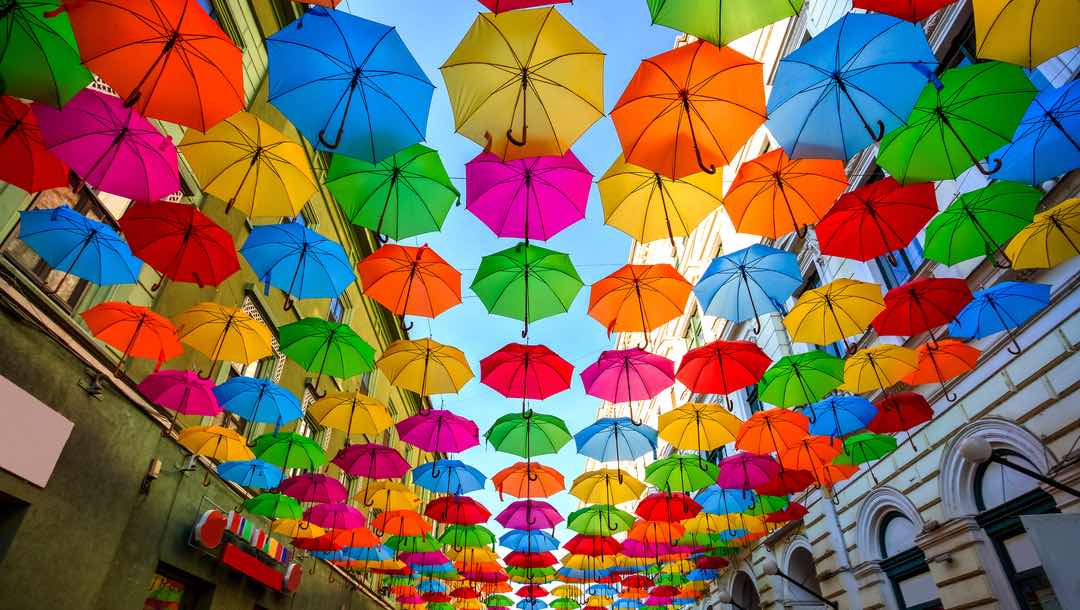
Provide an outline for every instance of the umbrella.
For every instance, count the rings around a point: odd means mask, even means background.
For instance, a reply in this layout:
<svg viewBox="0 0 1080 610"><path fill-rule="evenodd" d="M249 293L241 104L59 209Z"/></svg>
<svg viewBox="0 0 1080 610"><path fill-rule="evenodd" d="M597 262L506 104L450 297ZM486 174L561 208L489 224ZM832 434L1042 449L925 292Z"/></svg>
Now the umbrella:
<svg viewBox="0 0 1080 610"><path fill-rule="evenodd" d="M810 419L809 434L816 436L824 436L836 438L843 437L863 429L877 414L877 410L870 401L859 396L841 396L828 397L805 408L804 413Z"/></svg>
<svg viewBox="0 0 1080 610"><path fill-rule="evenodd" d="M1040 92L1026 111L1009 143L990 156L1002 159L1002 167L996 175L998 179L1015 181L1036 186L1046 181L1080 166L1080 143L1074 134L1080 132L1080 84L1074 80L1056 89L1048 87Z"/></svg>
<svg viewBox="0 0 1080 610"><path fill-rule="evenodd" d="M887 344L881 344L859 350L844 362L844 383L841 388L848 391L858 393L880 390L887 393L887 389L917 369L918 354L913 349Z"/></svg>
<svg viewBox="0 0 1080 610"><path fill-rule="evenodd" d="M138 384L138 389L152 404L174 411L174 416L169 429L162 434L166 436L175 425L178 415L216 416L223 410L213 392L214 384L191 371L166 370L151 373Z"/></svg>
<svg viewBox="0 0 1080 610"><path fill-rule="evenodd" d="M377 366L393 385L409 390L423 396L435 394L456 393L472 378L473 374L462 351L452 346L442 344L428 338L413 340L401 339L390 344L383 352L377 362Z"/></svg>
<svg viewBox="0 0 1080 610"><path fill-rule="evenodd" d="M215 362L222 360L247 364L275 355L273 335L267 327L242 309L223 306L213 302L203 302L190 307L174 318L180 340L208 357L212 367Z"/></svg>
<svg viewBox="0 0 1080 610"><path fill-rule="evenodd" d="M387 407L376 399L358 392L335 392L318 399L307 408L308 415L321 426L342 430L345 434L347 443L350 436L361 435L375 436L382 433L393 425L393 420Z"/></svg>
<svg viewBox="0 0 1080 610"><path fill-rule="evenodd" d="M268 380L238 375L227 380L212 390L222 408L249 421L273 424L277 426L299 419L305 415L299 400L288 390Z"/></svg>
<svg viewBox="0 0 1080 610"><path fill-rule="evenodd" d="M520 9L570 2L572 0L480 0L478 1L490 10L495 13Z"/></svg>
<svg viewBox="0 0 1080 610"><path fill-rule="evenodd" d="M785 356L772 365L765 373L758 385L758 398L764 402L781 407L793 407L808 404L822 399L843 383L843 360L819 350L813 350L804 353Z"/></svg>
<svg viewBox="0 0 1080 610"><path fill-rule="evenodd" d="M913 386L931 383L940 383L949 401L956 400L956 395L947 391L944 386L945 382L973 370L981 353L980 350L955 339L944 339L919 345L916 349L918 357L916 370L905 376L902 381Z"/></svg>
<svg viewBox="0 0 1080 610"><path fill-rule="evenodd" d="M399 481L384 481L370 482L367 490L368 496L368 503L383 510L414 510L418 508L421 502L420 497L410 487ZM358 493L353 499L358 502L363 502L363 493Z"/></svg>
<svg viewBox="0 0 1080 610"><path fill-rule="evenodd" d="M526 399L542 400L570 388L573 365L545 346L510 343L481 360L481 382L508 398L521 398L524 412Z"/></svg>
<svg viewBox="0 0 1080 610"><path fill-rule="evenodd" d="M853 4L855 8L889 14L915 23L923 21L938 10L956 1L957 0L854 0Z"/></svg>
<svg viewBox="0 0 1080 610"><path fill-rule="evenodd" d="M504 160L563 154L603 114L603 53L584 37L557 11L549 7L530 10L478 15L465 36L441 67L454 115L455 130Z"/></svg>
<svg viewBox="0 0 1080 610"><path fill-rule="evenodd" d="M993 159L993 167L984 167L979 160L1009 142L1020 120L1036 94L1034 86L1021 68L997 62L986 62L947 70L941 76L925 86L905 124L886 134L881 143L877 159L879 165L902 184L955 178L974 165L983 174L991 175L1001 167L1001 159Z"/></svg>
<svg viewBox="0 0 1080 610"><path fill-rule="evenodd" d="M484 437L496 451L524 457L528 460L535 456L557 453L572 438L563 420L555 416L536 413L529 409L525 414L511 413L502 416L485 432Z"/></svg>
<svg viewBox="0 0 1080 610"><path fill-rule="evenodd" d="M793 340L820 345L826 345L842 339L846 348L851 349L846 339L864 332L874 318L884 307L880 286L876 284L841 278L820 287L808 290L802 294L784 319L784 324Z"/></svg>
<svg viewBox="0 0 1080 610"><path fill-rule="evenodd" d="M693 393L729 394L756 383L760 380L771 363L769 357L755 344L748 341L716 341L691 350L684 355L677 370L676 377Z"/></svg>
<svg viewBox="0 0 1080 610"><path fill-rule="evenodd" d="M360 281L365 295L377 301L396 315L416 315L433 318L450 308L461 303L461 274L427 245L416 247L386 244L362 260L358 266Z"/></svg>
<svg viewBox="0 0 1080 610"><path fill-rule="evenodd" d="M255 455L261 460L278 466L282 468L296 468L306 470L314 470L326 463L326 458L322 447L312 439L299 434L288 432L275 432L261 435L255 438L252 444Z"/></svg>
<svg viewBox="0 0 1080 610"><path fill-rule="evenodd" d="M443 545L450 546L458 550L471 547L484 547L489 546L494 547L496 540L495 535L483 525L450 525L438 539Z"/></svg>
<svg viewBox="0 0 1080 610"><path fill-rule="evenodd" d="M164 362L183 353L183 349L176 335L176 329L170 321L147 308L117 301L109 301L97 305L85 311L81 315L87 326L96 338L121 351L121 355L117 367L117 372L121 369L129 356L156 360L157 368Z"/></svg>
<svg viewBox="0 0 1080 610"><path fill-rule="evenodd" d="M897 448L897 442L895 438L888 435L865 432L867 433L856 434L844 439L842 452L833 460L833 464L855 466L883 458ZM876 483L876 477L871 466L869 470Z"/></svg>
<svg viewBox="0 0 1080 610"><path fill-rule="evenodd" d="M950 265L981 256L990 257L995 266L1003 266L995 260L995 252L1001 252L1002 258L1006 256L1001 250L1002 246L1033 221L1034 213L1043 195L1042 191L1026 185L1011 182L995 181L986 187L961 195L927 225L924 252L926 258Z"/></svg>
<svg viewBox="0 0 1080 610"><path fill-rule="evenodd" d="M563 518L556 509L546 502L529 499L516 501L507 506L496 518L497 522L508 529L550 529L562 522Z"/></svg>
<svg viewBox="0 0 1080 610"><path fill-rule="evenodd" d="M306 472L285 479L276 490L301 502L339 503L346 500L348 493L343 484L336 479L327 475Z"/></svg>
<svg viewBox="0 0 1080 610"><path fill-rule="evenodd" d="M511 550L522 551L526 551L530 550L535 552L552 551L556 550L560 545L558 540L552 535L540 530L511 530L503 534L499 539L500 545Z"/></svg>
<svg viewBox="0 0 1080 610"><path fill-rule="evenodd" d="M785 523L798 520L807 515L809 511L801 504L797 502L791 502L788 507L783 510L768 514L763 519L765 523ZM831 471L836 467L828 465L824 468L828 471Z"/></svg>
<svg viewBox="0 0 1080 610"><path fill-rule="evenodd" d="M568 255L525 243L520 242L517 246L483 257L471 286L489 313L524 321L523 337L527 336L530 322L567 312L583 284Z"/></svg>
<svg viewBox="0 0 1080 610"><path fill-rule="evenodd" d="M1051 268L1075 256L1080 255L1080 198L1072 198L1035 215L1032 223L1020 230L1006 246L1005 253L1013 269L1030 269Z"/></svg>
<svg viewBox="0 0 1080 610"><path fill-rule="evenodd" d="M85 66L99 76L124 98L123 104L141 114L205 131L221 120L243 110L245 103L242 52L196 0L152 0L134 5L114 0L87 0L83 2L64 3Z"/></svg>
<svg viewBox="0 0 1080 610"><path fill-rule="evenodd" d="M1051 286L1046 284L1015 282L1000 282L994 286L975 292L973 300L965 306L949 326L950 334L957 337L972 337L978 339L1002 331L1008 331L1011 344L1007 350L1016 356L1022 350L1012 330L1021 326L1028 320L1045 309L1050 299Z"/></svg>
<svg viewBox="0 0 1080 610"><path fill-rule="evenodd" d="M566 550L572 554L579 555L585 555L595 557L613 556L620 553L622 549L622 544L617 540L611 537L605 536L589 536L581 534L577 534L563 545Z"/></svg>
<svg viewBox="0 0 1080 610"><path fill-rule="evenodd" d="M279 519L298 520L302 518L303 511L298 501L286 495L279 493L262 493L244 501L241 508L252 514L275 520ZM237 462L229 462L219 466L219 474L221 474L221 466Z"/></svg>
<svg viewBox="0 0 1080 610"><path fill-rule="evenodd" d="M276 466L256 459L220 463L217 467L217 472L222 479L233 482L246 487L261 488L275 488L280 484L283 474L281 469Z"/></svg>
<svg viewBox="0 0 1080 610"><path fill-rule="evenodd" d="M761 496L786 496L790 494L802 493L810 486L816 483L817 478L812 471L785 469L778 473L775 478L755 488L754 491ZM878 412L871 403L866 402L872 411L871 418Z"/></svg>
<svg viewBox="0 0 1080 610"><path fill-rule="evenodd" d="M282 289L288 296L285 308L292 309L292 298L334 298L339 296L355 279L348 256L340 245L296 222L286 222L280 224L260 225L253 228L240 251L264 286L264 294L268 294L271 286Z"/></svg>
<svg viewBox="0 0 1080 610"><path fill-rule="evenodd" d="M374 349L363 340L347 325L316 318L304 318L298 321L283 326L278 329L281 351L305 370L312 372L319 371L315 384L316 391L323 374L341 378L349 378L374 369Z"/></svg>
<svg viewBox="0 0 1080 610"><path fill-rule="evenodd" d="M331 161L326 181L326 185L338 202L347 218L354 224L399 240L440 229L451 208L460 197L458 190L454 187L437 152L420 144L415 144L374 163L338 154Z"/></svg>
<svg viewBox="0 0 1080 610"><path fill-rule="evenodd" d="M743 425L737 436L735 445L737 449L759 455L763 455L775 452L780 453L796 444L809 434L809 420L805 415L785 409L772 408L754 413ZM750 486L756 488L760 483Z"/></svg>
<svg viewBox="0 0 1080 610"><path fill-rule="evenodd" d="M518 462L492 475L492 482L501 500L504 493L517 498L525 498L548 497L565 489L565 481L562 473L555 469L541 464L530 462Z"/></svg>
<svg viewBox="0 0 1080 610"><path fill-rule="evenodd" d="M660 544L669 544L671 540L677 539L684 533L685 529L683 525L676 523L672 523L638 520L627 534L627 540L634 541L647 544L646 548L658 550Z"/></svg>
<svg viewBox="0 0 1080 610"><path fill-rule="evenodd" d="M719 166L727 165L765 119L765 106L762 64L728 47L718 47L699 40L643 60L611 112L626 161L675 180L703 171L710 174Z"/></svg>
<svg viewBox="0 0 1080 610"><path fill-rule="evenodd" d="M484 601L485 605L490 608L503 608L510 607L514 605L512 600L504 595L495 594L487 597ZM497 4L497 0L488 0L491 1L495 1Z"/></svg>
<svg viewBox="0 0 1080 610"><path fill-rule="evenodd" d="M803 6L803 0L708 0L691 3L674 0L647 0L653 24L661 24L708 41L716 45L725 45L743 36L780 20L797 15Z"/></svg>
<svg viewBox="0 0 1080 610"><path fill-rule="evenodd" d="M361 512L353 506L343 503L323 503L314 505L304 512L304 519L311 523L332 531L354 529L365 526L366 520Z"/></svg>
<svg viewBox="0 0 1080 610"><path fill-rule="evenodd" d="M438 539L418 536L389 536L385 544L389 548L398 552L400 557L400 553L427 553L437 551L442 547Z"/></svg>
<svg viewBox="0 0 1080 610"><path fill-rule="evenodd" d="M972 298L972 294L967 285L965 280L952 278L918 278L891 289L884 297L885 308L873 319L872 324L879 335L912 336L922 332L928 332L933 342L938 342L932 329L950 323Z"/></svg>
<svg viewBox="0 0 1080 610"><path fill-rule="evenodd" d="M924 227L938 212L934 183L916 183L903 186L890 176L843 194L814 227L822 253L865 262L883 255L888 255L890 264L895 264L895 257L892 252L907 247Z"/></svg>
<svg viewBox="0 0 1080 610"><path fill-rule="evenodd" d="M603 462L619 462L623 460L634 460L651 452L655 457L657 446L657 431L651 427L633 423L629 417L610 418L606 417L597 420L574 435L577 451L581 455Z"/></svg>
<svg viewBox="0 0 1080 610"><path fill-rule="evenodd" d="M701 451L711 451L734 441L742 422L737 416L717 404L707 403L688 403L660 415L658 421L659 437L678 449Z"/></svg>
<svg viewBox="0 0 1080 610"><path fill-rule="evenodd" d="M637 479L621 469L602 468L594 470L587 471L575 478L569 493L586 504L594 504L615 505L636 500L645 492L645 485Z"/></svg>
<svg viewBox="0 0 1080 610"><path fill-rule="evenodd" d="M38 122L29 105L13 97L0 96L0 179L29 192L35 192L69 185L69 173L67 167L45 147ZM0 57L0 79L6 68Z"/></svg>
<svg viewBox="0 0 1080 610"><path fill-rule="evenodd" d="M436 493L452 493L462 494L480 490L484 488L486 477L477 469L458 460L442 459L436 461L418 465L413 469L412 476L413 484Z"/></svg>
<svg viewBox="0 0 1080 610"><path fill-rule="evenodd" d="M937 67L937 61L919 24L904 21L888 15L848 13L784 58L777 69L768 107L768 129L792 158L822 158L848 160L873 142L881 139L886 131L900 126L911 111L930 73Z"/></svg>
<svg viewBox="0 0 1080 610"><path fill-rule="evenodd" d="M541 553L535 552L523 552L513 551L504 558L504 561L508 567L525 568L542 568L554 566L559 562L554 555L548 552Z"/></svg>
<svg viewBox="0 0 1080 610"><path fill-rule="evenodd" d="M188 130L179 146L204 191L226 202L226 214L235 206L249 217L263 216L292 217L297 215L317 188L306 152L302 146L250 113L238 112L204 132Z"/></svg>
<svg viewBox="0 0 1080 610"><path fill-rule="evenodd" d="M614 403L630 402L638 400L649 400L673 385L675 378L674 363L666 358L647 352L639 347L621 350L607 350L601 353L597 361L582 371L581 376L585 391L589 395Z"/></svg>
<svg viewBox="0 0 1080 610"><path fill-rule="evenodd" d="M249 460L255 457L247 446L245 440L235 431L217 426L196 426L183 429L179 434L178 439L179 444L196 455L203 456L221 462L228 461Z"/></svg>
<svg viewBox="0 0 1080 610"><path fill-rule="evenodd" d="M486 522L491 517L491 513L481 504L468 496L450 495L437 498L428 503L424 513L428 517L435 521L440 523L462 525L476 525Z"/></svg>
<svg viewBox="0 0 1080 610"><path fill-rule="evenodd" d="M22 210L19 214L19 238L54 270L64 274L56 285L60 287L69 276L79 277L101 285L129 284L137 282L142 265L141 261L135 257L127 245L111 226L92 220L73 210L67 204L59 207Z"/></svg>
<svg viewBox="0 0 1080 610"><path fill-rule="evenodd" d="M1037 0L1006 1L1000 0L974 0L972 4L975 24L976 56L980 58L995 59L1032 68L1080 44L1080 17L1067 2L1041 2Z"/></svg>
<svg viewBox="0 0 1080 610"><path fill-rule="evenodd" d="M0 20L0 79L4 84L5 93L15 97L36 100L59 108L92 81L93 76L82 64L68 17L59 0L16 0L6 5Z"/></svg>
<svg viewBox="0 0 1080 610"><path fill-rule="evenodd" d="M868 431L880 434L888 434L909 431L913 428L932 419L934 415L932 408L923 396L914 392L901 392L885 396L874 403L878 410L878 414L867 426Z"/></svg>
<svg viewBox="0 0 1080 610"><path fill-rule="evenodd" d="M790 160L782 149L777 149L742 164L725 198L725 207L737 231L773 238L795 231L805 236L806 225L818 222L829 210L847 186L843 163L837 160L802 159Z"/></svg>
<svg viewBox="0 0 1080 610"><path fill-rule="evenodd" d="M319 538L325 535L326 531L321 527L299 519L284 518L280 518L275 520L271 526L271 532L279 534L294 539L302 539L302 540Z"/></svg>
<svg viewBox="0 0 1080 610"><path fill-rule="evenodd" d="M372 479L401 479L410 468L409 464L395 448L384 445L369 443L354 445L350 445L339 450L331 462L351 476ZM366 494L364 504L368 505L370 499Z"/></svg>
<svg viewBox="0 0 1080 610"><path fill-rule="evenodd" d="M725 489L714 484L700 491L694 500L702 507L702 511L710 514L721 515L742 512L751 508L755 501L755 494L747 490L739 490Z"/></svg>
<svg viewBox="0 0 1080 610"><path fill-rule="evenodd" d="M418 414L397 422L396 427L400 439L425 451L441 453L458 453L479 444L477 424L470 419L457 415L450 411L441 409L423 410Z"/></svg>
<svg viewBox="0 0 1080 610"><path fill-rule="evenodd" d="M401 536L425 536L430 535L431 527L421 515L412 510L393 510L382 512L375 516L370 523L370 527L380 532L387 533L393 532L393 534Z"/></svg>
<svg viewBox="0 0 1080 610"><path fill-rule="evenodd" d="M567 227L583 219L592 182L592 175L570 150L561 156L527 157L504 162L497 155L484 151L466 164L467 208L499 237L545 240L550 239Z"/></svg>
<svg viewBox="0 0 1080 610"><path fill-rule="evenodd" d="M692 288L691 284L671 265L665 263L644 265L628 264L595 282L591 287L588 313L606 328L609 334L613 332L644 332L647 343L649 332L682 315Z"/></svg>
<svg viewBox="0 0 1080 610"><path fill-rule="evenodd" d="M702 511L702 507L688 495L684 493L676 493L654 492L641 500L634 512L641 518L652 521L679 522L693 517Z"/></svg>
<svg viewBox="0 0 1080 610"><path fill-rule="evenodd" d="M789 252L761 244L755 244L727 255L715 258L709 265L693 290L705 313L735 322L740 322L753 318L755 322L755 334L760 333L760 315L780 310L782 305L802 284L802 276L796 256Z"/></svg>
<svg viewBox="0 0 1080 610"><path fill-rule="evenodd" d="M433 86L415 60L394 28L339 11L316 6L306 11L303 16L266 39L269 68L269 102L285 115L316 149L330 151L374 163L424 139Z"/></svg>
<svg viewBox="0 0 1080 610"><path fill-rule="evenodd" d="M718 474L717 466L713 463L704 461L700 455L690 455L676 454L650 463L646 468L646 474L645 481L658 488L669 492L692 492L707 487L716 481Z"/></svg>
<svg viewBox="0 0 1080 610"><path fill-rule="evenodd" d="M150 289L155 291L166 277L175 281L195 283L199 286L217 286L239 269L239 263L231 235L192 205L172 202L137 202L129 206L119 221L119 225L136 256L145 261L162 276Z"/></svg>

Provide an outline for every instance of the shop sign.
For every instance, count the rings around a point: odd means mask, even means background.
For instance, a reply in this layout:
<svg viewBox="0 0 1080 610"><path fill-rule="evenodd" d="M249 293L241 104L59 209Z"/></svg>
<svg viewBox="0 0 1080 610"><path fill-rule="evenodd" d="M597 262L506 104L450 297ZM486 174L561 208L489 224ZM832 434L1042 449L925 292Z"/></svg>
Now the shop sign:
<svg viewBox="0 0 1080 610"><path fill-rule="evenodd" d="M295 592L300 586L302 570L298 564L292 562L292 554L286 546L263 530L254 526L252 522L236 512L223 512L215 509L204 512L194 526L193 537L195 542L207 550L222 548L219 558L223 564L273 589L285 592Z"/></svg>

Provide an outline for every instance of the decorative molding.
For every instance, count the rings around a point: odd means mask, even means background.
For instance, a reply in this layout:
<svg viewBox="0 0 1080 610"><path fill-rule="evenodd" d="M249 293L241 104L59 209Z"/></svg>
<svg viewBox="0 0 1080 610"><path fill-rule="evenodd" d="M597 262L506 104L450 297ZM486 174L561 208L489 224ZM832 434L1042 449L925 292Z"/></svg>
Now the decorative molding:
<svg viewBox="0 0 1080 610"><path fill-rule="evenodd" d="M878 533L886 516L893 512L899 512L911 521L917 530L923 529L923 520L916 506L901 492L891 487L883 486L875 489L866 495L860 505L856 520L856 547L863 562L880 560L882 553Z"/></svg>

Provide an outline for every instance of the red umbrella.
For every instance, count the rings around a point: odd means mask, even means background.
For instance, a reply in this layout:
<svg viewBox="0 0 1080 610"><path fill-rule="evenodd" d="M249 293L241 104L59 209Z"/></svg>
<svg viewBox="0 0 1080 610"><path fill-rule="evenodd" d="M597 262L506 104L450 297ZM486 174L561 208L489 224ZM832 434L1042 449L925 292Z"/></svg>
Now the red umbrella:
<svg viewBox="0 0 1080 610"><path fill-rule="evenodd" d="M422 595L422 598L429 603L450 603L453 599L449 594L438 592L427 592Z"/></svg>
<svg viewBox="0 0 1080 610"><path fill-rule="evenodd" d="M675 586L669 585L660 585L652 588L649 592L652 597L675 597L679 592Z"/></svg>
<svg viewBox="0 0 1080 610"><path fill-rule="evenodd" d="M930 421L933 417L933 410L924 396L914 392L901 392L884 397L873 404L879 409L878 415L867 424L867 429L873 432L885 434L908 431L918 425Z"/></svg>
<svg viewBox="0 0 1080 610"><path fill-rule="evenodd" d="M529 584L518 589L515 594L519 597L523 597L538 598L547 596L550 593L543 587L536 584Z"/></svg>
<svg viewBox="0 0 1080 610"><path fill-rule="evenodd" d="M748 341L716 341L685 353L676 372L676 378L694 393L728 394L758 382L771 364L770 358L756 345Z"/></svg>
<svg viewBox="0 0 1080 610"><path fill-rule="evenodd" d="M935 345L937 341L932 329L950 323L973 298L972 294L964 279L938 278L921 278L913 280L889 290L884 299L885 308L870 322L880 335L898 335L909 336L928 331Z"/></svg>
<svg viewBox="0 0 1080 610"><path fill-rule="evenodd" d="M516 343L511 343L481 360L481 382L508 398L521 398L523 402L527 399L543 400L570 387L573 368L571 364L543 345L527 345Z"/></svg>
<svg viewBox="0 0 1080 610"><path fill-rule="evenodd" d="M467 496L455 496L451 495L438 498L429 502L425 510L424 515L436 521L442 523L462 525L477 525L490 520L491 514L482 504Z"/></svg>
<svg viewBox="0 0 1080 610"><path fill-rule="evenodd" d="M722 557L703 556L696 558L695 563L696 567L703 569L721 569L725 567L729 564L728 560Z"/></svg>
<svg viewBox="0 0 1080 610"><path fill-rule="evenodd" d="M201 287L205 285L217 286L240 268L235 246L231 235L192 205L162 201L158 202L136 202L130 206L119 221L119 225L134 254L159 272L163 276L176 281L194 283ZM150 289L155 290L160 284L161 280Z"/></svg>
<svg viewBox="0 0 1080 610"><path fill-rule="evenodd" d="M619 541L612 537L606 536L591 536L582 534L578 534L563 544L563 548L572 554L578 555L597 556L613 556L619 554L622 550L622 545Z"/></svg>
<svg viewBox="0 0 1080 610"><path fill-rule="evenodd" d="M938 211L933 183L919 183L902 186L894 178L885 178L842 195L816 225L815 230L823 254L864 261L888 254L891 263L897 263L891 252L905 248Z"/></svg>
<svg viewBox="0 0 1080 610"><path fill-rule="evenodd" d="M292 544L295 548L310 551L332 552L346 548L344 542L334 533L328 533L319 537L313 538L298 538L293 540Z"/></svg>
<svg viewBox="0 0 1080 610"><path fill-rule="evenodd" d="M642 499L635 510L636 514L644 519L651 521L665 521L670 522L681 521L691 518L701 512L702 507L686 493L672 493L656 492Z"/></svg>
<svg viewBox="0 0 1080 610"><path fill-rule="evenodd" d="M784 510L773 513L767 514L763 520L767 523L783 523L799 519L808 514L807 510L802 504L792 501Z"/></svg>
<svg viewBox="0 0 1080 610"><path fill-rule="evenodd" d="M0 96L0 180L10 183L28 192L35 192L47 189L67 186L69 182L68 168L45 147L36 116L32 113L29 105L9 96Z"/></svg>
<svg viewBox="0 0 1080 610"><path fill-rule="evenodd" d="M480 596L475 590L470 587L459 587L451 591L450 596L459 599L475 599Z"/></svg>
<svg viewBox="0 0 1080 610"><path fill-rule="evenodd" d="M653 581L648 577L641 575L632 575L622 579L621 584L627 588L648 588L653 586Z"/></svg>
<svg viewBox="0 0 1080 610"><path fill-rule="evenodd" d="M572 0L479 0L480 3L495 13L497 13L519 9L536 7L570 2Z"/></svg>
<svg viewBox="0 0 1080 610"><path fill-rule="evenodd" d="M854 0L853 7L871 11L885 13L913 22L918 22L924 20L938 10L956 1L957 0Z"/></svg>
<svg viewBox="0 0 1080 610"><path fill-rule="evenodd" d="M552 553L548 552L530 553L515 551L508 554L504 560L507 566L518 568L542 568L556 565L558 561Z"/></svg>
<svg viewBox="0 0 1080 610"><path fill-rule="evenodd" d="M754 491L760 495L777 496L785 496L791 494L800 493L816 482L815 474L806 470L786 469L781 471L774 477L767 482L754 488Z"/></svg>

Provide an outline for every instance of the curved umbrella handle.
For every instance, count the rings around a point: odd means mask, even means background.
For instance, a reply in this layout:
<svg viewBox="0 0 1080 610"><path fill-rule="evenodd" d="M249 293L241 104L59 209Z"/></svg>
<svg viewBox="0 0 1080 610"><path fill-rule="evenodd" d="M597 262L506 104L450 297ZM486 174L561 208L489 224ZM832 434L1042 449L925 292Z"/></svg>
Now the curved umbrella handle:
<svg viewBox="0 0 1080 610"><path fill-rule="evenodd" d="M978 171L984 175L989 176L995 173L1001 169L1002 165L1002 160L999 158L993 160L992 164L992 168L984 168L981 162L977 161L974 164Z"/></svg>
<svg viewBox="0 0 1080 610"><path fill-rule="evenodd" d="M208 371L206 375L204 375L202 370L201 369L197 371L196 370L197 377L203 380L209 380L212 378L212 374Z"/></svg>
<svg viewBox="0 0 1080 610"><path fill-rule="evenodd" d="M414 327L415 323L414 321L410 321L409 323L405 324L403 324L403 330L407 332L407 331L411 331Z"/></svg>
<svg viewBox="0 0 1080 610"><path fill-rule="evenodd" d="M755 325L753 331L754 335L759 335L762 330L760 317L755 317Z"/></svg>
<svg viewBox="0 0 1080 610"><path fill-rule="evenodd" d="M716 166L713 164L706 165L701 154L699 149L696 144L696 139L695 141L695 145L693 146L696 158L698 164L700 169L704 172L711 175L716 173Z"/></svg>
<svg viewBox="0 0 1080 610"><path fill-rule="evenodd" d="M211 483L211 472L208 468L202 482L202 486L205 487L209 487Z"/></svg>
<svg viewBox="0 0 1080 610"><path fill-rule="evenodd" d="M878 142L882 140L886 132L886 128L882 120L877 120L877 133L872 129L868 127L867 130L869 134L873 141Z"/></svg>
<svg viewBox="0 0 1080 610"><path fill-rule="evenodd" d="M512 128L508 128L506 132L506 136L509 142L510 142L516 146L521 147L525 146L527 143L527 125L522 125L522 139L518 140L514 137L512 132Z"/></svg>
<svg viewBox="0 0 1080 610"><path fill-rule="evenodd" d="M387 244L390 240L389 236L384 234L380 232L376 232L375 236L377 243L382 244Z"/></svg>
<svg viewBox="0 0 1080 610"><path fill-rule="evenodd" d="M527 479L530 481L535 481L539 480L539 476L536 472L535 474L530 467L527 471Z"/></svg>
<svg viewBox="0 0 1080 610"><path fill-rule="evenodd" d="M295 302L291 295L288 295L283 306L283 311L292 311L295 307Z"/></svg>
<svg viewBox="0 0 1080 610"><path fill-rule="evenodd" d="M343 126L337 132L335 139L331 142L325 139L325 129L321 129L318 134L318 142L328 149L334 149L339 148L344 131Z"/></svg>

